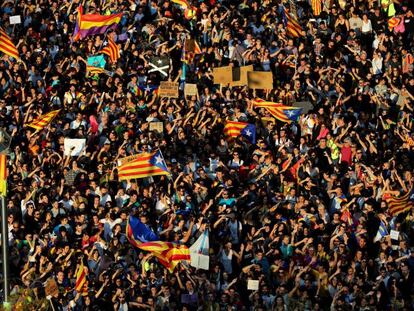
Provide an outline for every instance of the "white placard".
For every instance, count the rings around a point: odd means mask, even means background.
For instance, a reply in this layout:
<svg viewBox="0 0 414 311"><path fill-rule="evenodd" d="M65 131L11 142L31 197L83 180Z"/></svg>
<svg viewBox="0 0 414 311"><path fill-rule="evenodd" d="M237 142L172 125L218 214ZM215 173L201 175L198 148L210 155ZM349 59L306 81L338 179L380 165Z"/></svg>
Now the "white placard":
<svg viewBox="0 0 414 311"><path fill-rule="evenodd" d="M86 143L86 139L77 139L65 138L64 141L64 155L66 156L70 155L71 156L79 156Z"/></svg>
<svg viewBox="0 0 414 311"><path fill-rule="evenodd" d="M399 238L399 231L391 230L390 232L390 236L392 240L398 240Z"/></svg>
<svg viewBox="0 0 414 311"><path fill-rule="evenodd" d="M209 256L202 254L194 253L190 253L191 261L191 266L196 267L194 268L200 269L209 270Z"/></svg>
<svg viewBox="0 0 414 311"><path fill-rule="evenodd" d="M259 288L259 280L248 280L247 289L250 290L258 290Z"/></svg>
<svg viewBox="0 0 414 311"><path fill-rule="evenodd" d="M21 22L21 16L19 15L13 15L15 16L10 16L9 18L9 22L11 25L16 24L20 24Z"/></svg>

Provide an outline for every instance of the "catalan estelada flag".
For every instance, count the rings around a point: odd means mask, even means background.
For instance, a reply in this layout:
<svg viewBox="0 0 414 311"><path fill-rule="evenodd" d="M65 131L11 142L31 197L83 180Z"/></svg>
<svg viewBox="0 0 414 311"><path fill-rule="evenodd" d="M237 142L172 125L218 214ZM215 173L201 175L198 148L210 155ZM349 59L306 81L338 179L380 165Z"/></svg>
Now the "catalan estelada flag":
<svg viewBox="0 0 414 311"><path fill-rule="evenodd" d="M108 38L108 43L101 51L101 53L108 55L112 63L116 63L117 61L120 57L120 50L118 46L112 39Z"/></svg>
<svg viewBox="0 0 414 311"><path fill-rule="evenodd" d="M20 58L18 50L10 38L5 31L1 28L0 29L0 52L1 52L17 60L18 59Z"/></svg>
<svg viewBox="0 0 414 311"><path fill-rule="evenodd" d="M164 175L170 175L167 166L160 150L152 153L144 153L140 154L137 158L118 167L118 172L119 180L126 180L143 178L151 176Z"/></svg>
<svg viewBox="0 0 414 311"><path fill-rule="evenodd" d="M314 17L315 16L319 16L322 10L322 0L311 0L311 5Z"/></svg>
<svg viewBox="0 0 414 311"><path fill-rule="evenodd" d="M141 222L139 218L132 215L127 220L126 232L126 236L129 242L136 247L139 247L140 244L144 242L155 241L159 240L158 236L145 224Z"/></svg>
<svg viewBox="0 0 414 311"><path fill-rule="evenodd" d="M27 125L39 131L41 130L52 122L52 121L57 115L60 111L60 109L58 110L51 111L45 114L40 116L35 120L31 123Z"/></svg>
<svg viewBox="0 0 414 311"><path fill-rule="evenodd" d="M242 136L246 138L250 143L255 144L256 142L256 129L255 125L243 122L229 121L227 121L224 128L224 134L228 137L234 138L240 136Z"/></svg>
<svg viewBox="0 0 414 311"><path fill-rule="evenodd" d="M303 30L298 21L284 8L283 8L282 12L281 12L284 25L286 29L286 34L291 37L297 38L302 36L302 32Z"/></svg>
<svg viewBox="0 0 414 311"><path fill-rule="evenodd" d="M180 261L187 260L191 260L189 248L187 246L178 244L171 242L155 241L153 242L141 243L138 247L143 250L150 252L156 256L161 264L165 267L171 272L173 272L175 268Z"/></svg>
<svg viewBox="0 0 414 311"><path fill-rule="evenodd" d="M253 101L254 106L258 108L264 108L275 118L280 121L284 122L289 123L293 121L297 121L299 117L302 112L302 108L286 106L282 104L266 101L259 99L257 99Z"/></svg>
<svg viewBox="0 0 414 311"><path fill-rule="evenodd" d="M392 216L396 216L401 213L403 213L410 210L414 205L410 198L412 194L412 189L402 196L397 198L395 197L391 197L385 200L388 204L388 213Z"/></svg>
<svg viewBox="0 0 414 311"><path fill-rule="evenodd" d="M81 263L78 268L78 270L76 273L76 278L75 289L77 292L81 292L86 281L86 274L87 276L83 262L82 260Z"/></svg>
<svg viewBox="0 0 414 311"><path fill-rule="evenodd" d="M5 197L7 196L7 158L6 154L0 154L0 196Z"/></svg>
<svg viewBox="0 0 414 311"><path fill-rule="evenodd" d="M114 14L110 15L89 14L83 15L83 7L80 5L77 10L78 11L77 22L74 33L72 39L75 42L88 36L94 35L103 34L110 29L116 29L117 25L121 20L123 13Z"/></svg>

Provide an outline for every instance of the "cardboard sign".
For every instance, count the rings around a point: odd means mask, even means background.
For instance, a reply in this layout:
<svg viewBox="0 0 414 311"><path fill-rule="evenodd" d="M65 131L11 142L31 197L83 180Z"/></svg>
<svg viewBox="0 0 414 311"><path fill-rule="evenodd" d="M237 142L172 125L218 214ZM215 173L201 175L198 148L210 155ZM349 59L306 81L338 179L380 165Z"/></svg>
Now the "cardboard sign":
<svg viewBox="0 0 414 311"><path fill-rule="evenodd" d="M59 290L56 281L51 277L46 281L45 288L45 292L46 296L58 297L59 293Z"/></svg>
<svg viewBox="0 0 414 311"><path fill-rule="evenodd" d="M149 131L153 131L157 132L161 134L163 133L163 122L150 122L149 125Z"/></svg>
<svg viewBox="0 0 414 311"><path fill-rule="evenodd" d="M248 72L248 87L252 89L273 89L273 77L272 72L262 71L255 71L251 72Z"/></svg>
<svg viewBox="0 0 414 311"><path fill-rule="evenodd" d="M159 90L159 96L161 97L178 98L179 94L178 88L180 83L176 82L161 81L160 83Z"/></svg>
<svg viewBox="0 0 414 311"><path fill-rule="evenodd" d="M250 290L258 290L259 288L259 280L248 280L247 289Z"/></svg>
<svg viewBox="0 0 414 311"><path fill-rule="evenodd" d="M86 139L77 139L65 138L64 141L64 155L66 156L70 155L71 156L79 156L86 143Z"/></svg>
<svg viewBox="0 0 414 311"><path fill-rule="evenodd" d="M227 66L223 67L213 68L213 74L214 84L221 84L226 85L231 83L232 81L233 83L233 79L232 68L234 68L230 66Z"/></svg>
<svg viewBox="0 0 414 311"><path fill-rule="evenodd" d="M190 253L191 261L191 266L196 267L194 268L200 269L209 270L209 256L202 254L194 253Z"/></svg>
<svg viewBox="0 0 414 311"><path fill-rule="evenodd" d="M185 96L197 96L198 92L198 89L196 84L185 83L184 92Z"/></svg>
<svg viewBox="0 0 414 311"><path fill-rule="evenodd" d="M232 74L232 78L233 80L230 84L231 87L239 86L243 86L248 85L248 72L250 72L254 71L254 69L253 65L248 65L250 66L246 66L233 68Z"/></svg>
<svg viewBox="0 0 414 311"><path fill-rule="evenodd" d="M392 240L398 240L399 238L399 231L391 230L390 232L390 236Z"/></svg>
<svg viewBox="0 0 414 311"><path fill-rule="evenodd" d="M10 16L9 19L9 23L12 25L16 24L20 24L21 22L21 16L19 15L13 15L15 16Z"/></svg>

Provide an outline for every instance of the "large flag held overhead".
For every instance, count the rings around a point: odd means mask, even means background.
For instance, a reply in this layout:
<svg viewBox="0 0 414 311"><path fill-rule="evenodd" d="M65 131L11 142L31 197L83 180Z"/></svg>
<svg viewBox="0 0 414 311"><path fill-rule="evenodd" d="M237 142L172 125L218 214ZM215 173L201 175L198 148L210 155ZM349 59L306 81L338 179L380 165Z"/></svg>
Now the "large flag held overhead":
<svg viewBox="0 0 414 311"><path fill-rule="evenodd" d="M18 50L10 38L5 31L1 28L0 29L0 52L1 52L17 60L20 58Z"/></svg>
<svg viewBox="0 0 414 311"><path fill-rule="evenodd" d="M101 53L108 55L112 63L116 63L117 61L120 57L120 50L117 44L110 38L108 38L108 43L101 51Z"/></svg>
<svg viewBox="0 0 414 311"><path fill-rule="evenodd" d="M76 274L76 280L75 289L78 293L81 292L84 285L86 281L86 273L83 261L81 261L81 263Z"/></svg>
<svg viewBox="0 0 414 311"><path fill-rule="evenodd" d="M5 197L6 197L7 193L7 158L6 154L0 154L0 196Z"/></svg>
<svg viewBox="0 0 414 311"><path fill-rule="evenodd" d="M143 250L150 252L156 256L161 264L167 268L171 272L173 272L177 264L181 261L186 260L190 260L190 252L187 246L178 244L171 242L156 241L152 242L142 243L137 247Z"/></svg>
<svg viewBox="0 0 414 311"><path fill-rule="evenodd" d="M388 213L392 216L396 216L401 213L403 213L410 210L414 205L410 198L412 193L412 188L411 190L401 197L397 198L393 197L386 199L386 201L388 204Z"/></svg>
<svg viewBox="0 0 414 311"><path fill-rule="evenodd" d="M142 242L156 241L160 238L145 224L141 222L139 218L131 215L127 220L126 233L127 238L131 244L138 248Z"/></svg>
<svg viewBox="0 0 414 311"><path fill-rule="evenodd" d="M381 221L380 224L379 228L375 237L374 238L374 243L381 240L381 239L387 235L388 235L388 232L386 227L383 221Z"/></svg>
<svg viewBox="0 0 414 311"><path fill-rule="evenodd" d="M255 144L256 142L256 129L255 125L243 122L227 121L225 126L224 129L224 134L229 137L234 138L240 136L242 136L246 138L250 143Z"/></svg>
<svg viewBox="0 0 414 311"><path fill-rule="evenodd" d="M291 37L297 38L302 36L302 32L303 30L298 21L283 7L283 8L282 12L281 12L284 25L286 29L286 34Z"/></svg>
<svg viewBox="0 0 414 311"><path fill-rule="evenodd" d="M37 130L38 131L42 130L45 127L49 125L52 121L58 114L60 111L60 109L58 110L51 111L45 114L40 116L35 120L31 123L26 126L28 126L33 128Z"/></svg>
<svg viewBox="0 0 414 311"><path fill-rule="evenodd" d="M284 122L289 123L293 121L297 121L301 113L303 108L297 107L286 106L282 104L266 101L259 99L257 99L253 101L254 106L258 108L264 108L275 118L280 121Z"/></svg>
<svg viewBox="0 0 414 311"><path fill-rule="evenodd" d="M126 180L143 178L151 176L162 175L169 175L169 170L168 172L167 166L160 150L152 153L144 153L140 154L137 158L118 167L118 172L119 180Z"/></svg>
<svg viewBox="0 0 414 311"><path fill-rule="evenodd" d="M80 5L78 8L77 22L73 36L73 41L77 41L84 38L88 36L94 35L103 34L110 29L116 29L117 25L121 20L123 13L114 14L110 15L89 14L83 15L83 7Z"/></svg>

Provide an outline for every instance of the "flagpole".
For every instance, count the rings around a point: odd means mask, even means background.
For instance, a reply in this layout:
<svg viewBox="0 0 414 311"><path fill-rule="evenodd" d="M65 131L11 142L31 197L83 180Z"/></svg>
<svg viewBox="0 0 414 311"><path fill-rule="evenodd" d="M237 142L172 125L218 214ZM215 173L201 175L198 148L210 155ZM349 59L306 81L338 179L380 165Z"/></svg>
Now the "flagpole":
<svg viewBox="0 0 414 311"><path fill-rule="evenodd" d="M5 201L5 197L1 195L1 201L0 199L1 204L0 209L1 207L1 232L2 254L3 278L3 292L4 300L3 305L7 308L9 301L9 282L8 284L9 276L9 268L8 245L8 235L7 212L7 207Z"/></svg>
<svg viewBox="0 0 414 311"><path fill-rule="evenodd" d="M7 154L9 153L8 149L10 145L12 138L4 129L0 128L0 151L1 161L0 165L1 177L0 175L1 183L0 201L1 217L1 241L2 247L3 289L3 306L5 310L10 310L9 293L9 258L8 251L9 243L8 238L9 234L7 217L8 219L8 212L6 204L7 188Z"/></svg>

